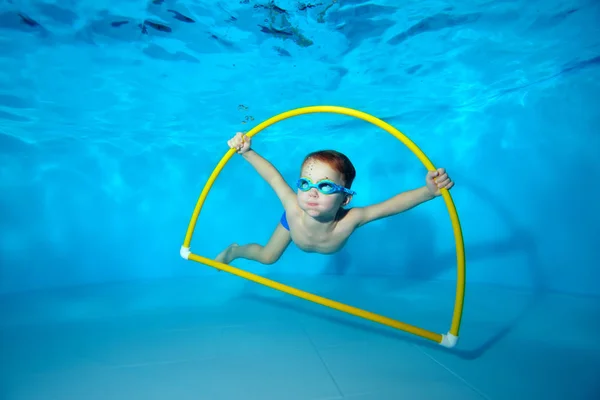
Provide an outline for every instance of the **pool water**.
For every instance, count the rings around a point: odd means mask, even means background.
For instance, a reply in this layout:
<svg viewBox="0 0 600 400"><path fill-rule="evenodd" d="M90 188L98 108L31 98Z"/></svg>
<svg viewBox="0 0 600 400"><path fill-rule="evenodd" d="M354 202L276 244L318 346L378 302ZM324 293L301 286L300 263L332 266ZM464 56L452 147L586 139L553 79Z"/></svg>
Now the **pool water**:
<svg viewBox="0 0 600 400"><path fill-rule="evenodd" d="M597 189L600 115L596 106L600 89L600 4L594 1L407 2L347 0L313 2L248 0L228 2L154 0L134 2L0 1L0 350L0 398L5 399L352 399L445 398L468 399L596 399L600 392L595 373L600 365L600 348L596 339L600 323ZM436 168L445 168L456 184L451 190L464 237L467 272L466 293L458 344L450 350L426 339L316 304L180 257L179 251L200 192L227 149L227 139L284 111L312 105L336 105L366 112L394 126L423 150ZM446 204L440 197L405 212L359 228L341 251L331 255L305 253L292 244L274 266L238 259L231 265L269 279L438 333L448 333L454 309L457 275L455 239ZM277 167L290 186L296 181L305 154L320 149L335 149L349 156L357 171L351 206L365 207L425 184L426 168L405 145L385 131L353 117L313 113L281 121L253 137L253 148ZM191 251L211 259L232 242L266 244L284 210L272 189L241 156L234 155L215 181L195 227Z"/></svg>

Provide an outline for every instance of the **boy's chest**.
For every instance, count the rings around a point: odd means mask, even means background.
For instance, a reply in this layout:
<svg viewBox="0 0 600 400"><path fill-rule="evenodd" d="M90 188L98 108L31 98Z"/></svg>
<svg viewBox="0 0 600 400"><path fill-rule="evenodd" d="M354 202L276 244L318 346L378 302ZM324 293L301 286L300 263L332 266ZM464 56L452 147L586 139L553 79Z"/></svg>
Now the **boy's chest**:
<svg viewBox="0 0 600 400"><path fill-rule="evenodd" d="M296 226L295 229L290 230L291 237L296 246L302 250L308 252L316 252L324 254L330 254L339 251L345 244L350 234L345 234L343 229L336 229L332 232L324 233L319 233L311 232L301 226Z"/></svg>

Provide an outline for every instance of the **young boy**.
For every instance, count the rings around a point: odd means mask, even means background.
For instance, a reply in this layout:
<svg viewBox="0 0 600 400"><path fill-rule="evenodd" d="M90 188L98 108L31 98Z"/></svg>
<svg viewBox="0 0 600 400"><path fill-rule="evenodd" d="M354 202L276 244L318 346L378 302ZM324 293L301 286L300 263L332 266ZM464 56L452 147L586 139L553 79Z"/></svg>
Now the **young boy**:
<svg viewBox="0 0 600 400"><path fill-rule="evenodd" d="M454 184L443 168L429 172L426 176L426 185L420 188L401 193L383 202L369 206L344 209L350 202L355 192L350 189L356 174L354 167L346 156L336 151L330 150L318 151L307 155L301 166L301 176L296 185L298 190L294 192L274 166L251 149L251 139L239 132L228 142L229 147L237 150L273 188L282 203L284 210L280 222L266 245L252 244L240 245L233 243L216 257L216 261L228 264L238 258L242 258L257 261L263 264L274 264L292 241L303 251L331 254L340 250L354 230L372 221L400 213L441 195L441 188L450 189Z"/></svg>

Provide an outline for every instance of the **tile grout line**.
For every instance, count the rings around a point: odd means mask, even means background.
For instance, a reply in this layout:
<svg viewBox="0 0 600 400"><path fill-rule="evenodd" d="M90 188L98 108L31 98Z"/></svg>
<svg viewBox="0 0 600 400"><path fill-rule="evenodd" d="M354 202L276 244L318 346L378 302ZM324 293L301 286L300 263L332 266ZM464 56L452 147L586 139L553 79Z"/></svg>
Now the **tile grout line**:
<svg viewBox="0 0 600 400"><path fill-rule="evenodd" d="M447 371L454 376L464 384L472 390L487 400L491 400L491 398L484 393L468 382L466 380L451 369L439 361L434 357L425 351L419 346L412 344L410 345L415 347L427 357L436 363Z"/></svg>
<svg viewBox="0 0 600 400"><path fill-rule="evenodd" d="M306 336L317 355L327 372L330 378L333 382L338 392L341 397L339 398L345 398L345 397L342 391L326 363L322 357L317 347L310 336L306 330L302 327L301 329L302 331Z"/></svg>

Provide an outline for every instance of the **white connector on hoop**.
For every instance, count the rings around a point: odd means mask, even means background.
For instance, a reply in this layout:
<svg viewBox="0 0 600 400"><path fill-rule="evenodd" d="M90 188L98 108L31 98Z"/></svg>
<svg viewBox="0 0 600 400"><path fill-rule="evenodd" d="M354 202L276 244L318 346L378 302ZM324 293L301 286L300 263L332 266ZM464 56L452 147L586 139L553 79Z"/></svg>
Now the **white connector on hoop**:
<svg viewBox="0 0 600 400"><path fill-rule="evenodd" d="M181 257L187 260L189 256L191 253L190 248L188 247L181 246L180 253Z"/></svg>
<svg viewBox="0 0 600 400"><path fill-rule="evenodd" d="M448 332L447 334L442 334L442 340L440 344L445 347L448 348L453 348L456 344L458 340L458 337Z"/></svg>

